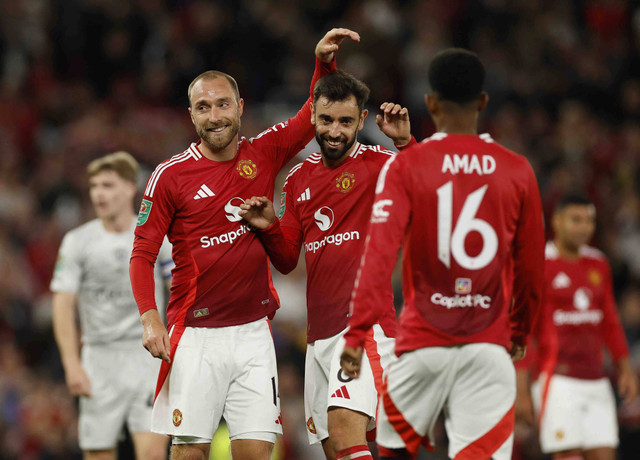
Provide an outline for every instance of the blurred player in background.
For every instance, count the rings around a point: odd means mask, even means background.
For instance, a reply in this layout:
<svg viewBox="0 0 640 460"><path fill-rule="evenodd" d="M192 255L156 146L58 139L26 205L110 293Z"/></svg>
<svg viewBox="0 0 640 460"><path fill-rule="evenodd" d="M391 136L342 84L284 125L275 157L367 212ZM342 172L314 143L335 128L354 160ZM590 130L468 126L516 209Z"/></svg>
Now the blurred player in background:
<svg viewBox="0 0 640 460"><path fill-rule="evenodd" d="M603 368L603 349L606 344L618 369L618 388L621 398L630 403L637 395L637 381L629 361L629 349L617 314L610 268L606 257L598 250L587 245L595 232L596 214L594 205L585 197L576 193L569 193L560 200L553 215L554 239L546 244L545 283L545 301L535 329L538 347L534 368L541 374L532 388L533 397L539 416L540 443L543 453L553 453L555 459L615 460L615 449L618 444L618 431L615 396ZM518 390L519 406L528 409L522 413L522 419L533 422L533 407L528 385L528 369L518 369Z"/></svg>
<svg viewBox="0 0 640 460"><path fill-rule="evenodd" d="M274 266L285 275L293 270L298 262L300 249L304 243L307 274L307 347L305 371L305 410L310 444L321 442L327 459L372 458L367 445L366 431L375 429L375 415L383 367L392 359L396 324L392 295L379 300L386 308L384 317L369 332L365 340L364 371L361 379L354 380L345 376L340 369L340 356L343 346L343 337L348 321L350 296L363 249L376 182L380 169L394 153L381 147L360 144L356 139L368 112L363 108L369 96L369 87L345 72L340 71L320 79L315 87L312 120L321 150L293 168L287 177L281 196L280 220L276 219L272 203L267 197L253 197L243 204L240 214L255 228ZM378 127L400 148L415 142L410 133L408 110L391 102L382 105L383 114L377 116Z"/></svg>
<svg viewBox="0 0 640 460"><path fill-rule="evenodd" d="M155 383L159 366L140 345L141 325L128 274L129 260L133 245L136 217L133 211L139 163L127 152L116 152L93 161L88 165L89 193L97 218L67 233L63 239L51 285L53 296L53 328L64 368L67 385L72 394L80 397L79 442L86 460L110 460L116 458L118 441L125 425L131 434L137 460L166 459L168 437L150 432L151 413ZM172 265L170 245L162 245L157 272L162 270L168 279ZM79 309L82 349L81 353L75 314L76 305ZM162 274L158 273L157 293L162 305L163 293Z"/></svg>
<svg viewBox="0 0 640 460"><path fill-rule="evenodd" d="M352 378L361 373L361 358L367 332L380 317L399 250L403 246L403 286L405 305L401 315L395 350L400 359L390 365L385 378L378 416L378 442L381 458L416 458L421 443L429 447L436 419L443 408L449 443L449 456L454 459L501 460L511 459L514 426L515 372L512 362L523 358L531 323L541 301L544 241L540 195L534 174L526 159L498 145L487 134L477 135L477 121L489 98L482 90L486 70L475 54L461 49L449 49L435 56L429 68L430 93L425 100L438 132L417 146L402 152L385 165L378 180L365 252L353 299L353 312L342 358L343 371Z"/></svg>
<svg viewBox="0 0 640 460"><path fill-rule="evenodd" d="M235 460L265 460L269 458L277 435L282 433L275 352L268 321L278 308L278 299L271 282L268 258L261 243L242 221L239 211L244 197L267 195L272 198L277 172L313 138L311 119L312 94L295 117L274 126L252 139L238 138L243 105L235 80L224 73L212 71L196 76L188 90L191 118L200 139L184 152L160 164L149 179L140 211L130 269L130 275L144 327L143 345L155 356L163 359L154 407L152 427L154 431L172 435L172 455L174 459L208 459L211 440L223 415L229 428L232 454ZM166 233L173 245L176 266L168 313L169 334L160 320L155 304L151 271L160 243ZM321 77L335 70L335 53L344 38L359 40L358 34L346 29L332 29L316 46L316 68L311 86Z"/></svg>

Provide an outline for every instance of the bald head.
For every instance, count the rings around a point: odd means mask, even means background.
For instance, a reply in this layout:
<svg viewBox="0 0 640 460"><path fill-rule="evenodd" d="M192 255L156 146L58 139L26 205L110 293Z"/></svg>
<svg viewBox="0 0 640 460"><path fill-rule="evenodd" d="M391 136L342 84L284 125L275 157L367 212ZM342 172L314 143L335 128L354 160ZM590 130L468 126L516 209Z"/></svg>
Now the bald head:
<svg viewBox="0 0 640 460"><path fill-rule="evenodd" d="M213 80L219 78L223 78L227 80L235 96L236 101L240 100L239 92L237 83L235 79L229 75L223 72L212 70L211 71L207 71L197 76L190 84L188 88L188 93L189 105L191 106L192 102L192 98L193 88L195 84L202 80Z"/></svg>

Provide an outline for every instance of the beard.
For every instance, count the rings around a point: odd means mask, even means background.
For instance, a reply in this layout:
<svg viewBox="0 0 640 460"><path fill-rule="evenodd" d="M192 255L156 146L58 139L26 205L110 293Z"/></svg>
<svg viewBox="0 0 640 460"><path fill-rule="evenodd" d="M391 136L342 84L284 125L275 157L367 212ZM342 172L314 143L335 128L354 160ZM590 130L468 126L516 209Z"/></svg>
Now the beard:
<svg viewBox="0 0 640 460"><path fill-rule="evenodd" d="M238 117L234 119L225 118L216 123L209 123L202 125L196 125L196 132L204 144L213 152L218 152L223 150L230 144L237 134L241 125L240 118ZM212 130L223 127L227 127L220 133L216 133Z"/></svg>
<svg viewBox="0 0 640 460"><path fill-rule="evenodd" d="M357 137L354 132L353 137L349 138L341 138L339 146L333 147L328 143L329 137L320 135L316 132L315 138L321 149L322 155L326 158L333 161L339 160L353 145L355 142Z"/></svg>

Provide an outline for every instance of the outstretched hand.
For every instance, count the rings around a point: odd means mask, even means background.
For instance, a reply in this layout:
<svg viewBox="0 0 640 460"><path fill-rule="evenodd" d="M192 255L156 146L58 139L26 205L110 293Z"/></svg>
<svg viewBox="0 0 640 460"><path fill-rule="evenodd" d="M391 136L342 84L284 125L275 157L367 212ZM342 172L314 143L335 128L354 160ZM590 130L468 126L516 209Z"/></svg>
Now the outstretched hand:
<svg viewBox="0 0 640 460"><path fill-rule="evenodd" d="M381 131L394 142L396 146L401 147L407 145L411 140L410 123L408 109L392 102L384 102L380 107L383 113L376 116L376 123Z"/></svg>
<svg viewBox="0 0 640 460"><path fill-rule="evenodd" d="M340 363L344 374L351 378L358 378L360 373L361 368L361 364L363 353L362 347L354 348L345 346L340 359Z"/></svg>
<svg viewBox="0 0 640 460"><path fill-rule="evenodd" d="M335 58L335 53L344 39L348 37L357 42L361 41L358 33L346 28L334 28L326 33L325 35L318 43L315 50L316 57L320 60L327 63L331 62Z"/></svg>
<svg viewBox="0 0 640 460"><path fill-rule="evenodd" d="M238 214L253 227L260 230L264 230L270 226L275 222L275 211L272 202L266 197L259 197L253 196L240 205L241 209Z"/></svg>

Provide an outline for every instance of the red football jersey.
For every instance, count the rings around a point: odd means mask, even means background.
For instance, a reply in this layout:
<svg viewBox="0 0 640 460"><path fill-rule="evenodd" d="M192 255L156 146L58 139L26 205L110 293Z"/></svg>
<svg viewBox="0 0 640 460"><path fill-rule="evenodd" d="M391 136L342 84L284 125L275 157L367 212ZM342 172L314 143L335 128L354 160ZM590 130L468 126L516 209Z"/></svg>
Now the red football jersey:
<svg viewBox="0 0 640 460"><path fill-rule="evenodd" d="M604 376L603 365L603 349L605 344L616 361L630 353L623 330L620 323L615 304L610 268L605 256L595 248L585 246L580 249L579 258L573 261L562 259L554 243L548 242L546 249L544 306L538 320L536 331L538 342L538 369L544 371L581 379L597 379Z"/></svg>
<svg viewBox="0 0 640 460"><path fill-rule="evenodd" d="M401 316L396 348L397 354L423 347L485 342L508 346L510 340L524 345L542 296L544 239L540 195L534 174L526 159L498 145L488 136L437 133L417 146L402 152L386 164L380 175L360 277L356 283L347 342L348 346L360 346L364 340L364 334L377 317L399 250L403 246L403 288L405 303Z"/></svg>
<svg viewBox="0 0 640 460"><path fill-rule="evenodd" d="M284 239L276 238L277 226L261 232L260 236L275 267L281 271L288 272L297 264L300 248L304 244L307 275L307 339L309 343L334 335L346 328L348 322L350 297L363 250L378 173L387 160L396 154L379 146L368 146L357 143L352 153L341 163L334 167L324 166L321 153L312 154L308 159L292 168L285 182L281 196L280 228ZM396 320L390 278L389 289L385 291L385 298L378 299L385 308L380 324L388 336L395 337Z"/></svg>
<svg viewBox="0 0 640 460"><path fill-rule="evenodd" d="M278 171L314 137L314 126L310 123L312 99L310 97L295 117L274 126L254 138L239 140L237 156L230 161L212 161L202 155L197 144L193 144L184 152L160 164L152 174L146 187L139 217L132 257L145 257L141 238L160 243L166 233L173 246L173 257L175 265L170 299L167 310L168 324L198 327L220 327L247 323L265 316L272 316L279 305L276 293L272 286L267 256L262 244L243 222L238 213L244 198L256 195L273 197L275 180ZM325 64L317 60L311 91L319 78L335 70L335 62Z"/></svg>

